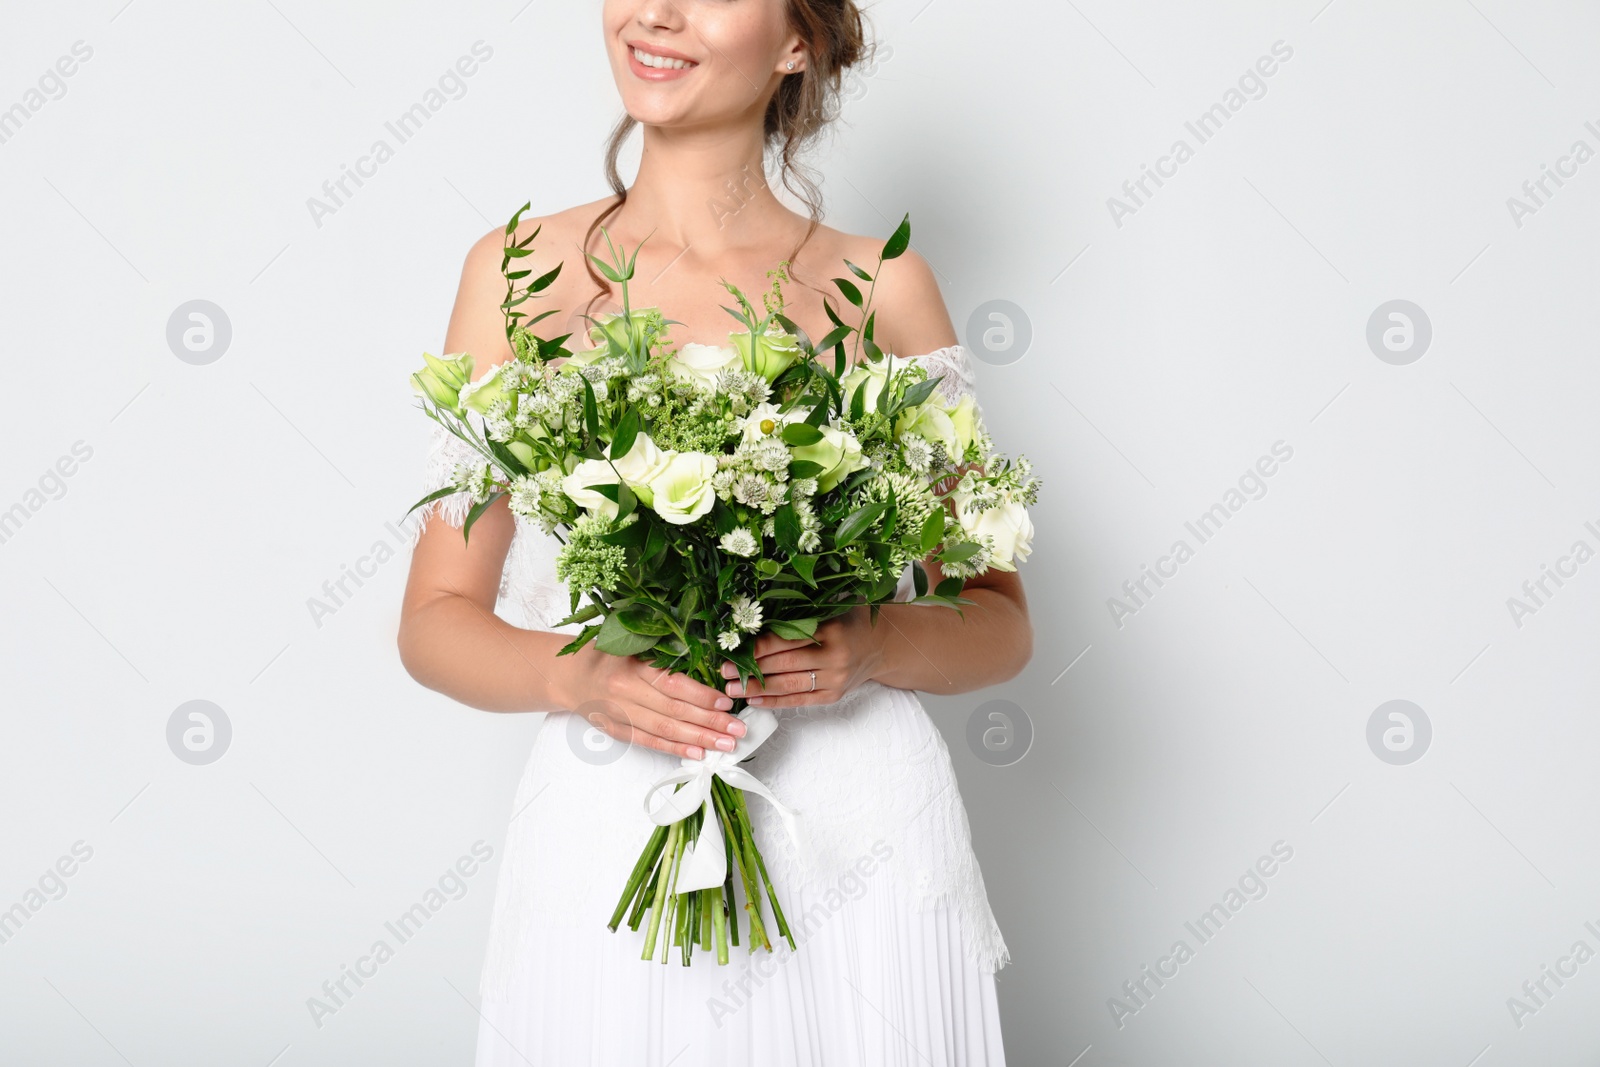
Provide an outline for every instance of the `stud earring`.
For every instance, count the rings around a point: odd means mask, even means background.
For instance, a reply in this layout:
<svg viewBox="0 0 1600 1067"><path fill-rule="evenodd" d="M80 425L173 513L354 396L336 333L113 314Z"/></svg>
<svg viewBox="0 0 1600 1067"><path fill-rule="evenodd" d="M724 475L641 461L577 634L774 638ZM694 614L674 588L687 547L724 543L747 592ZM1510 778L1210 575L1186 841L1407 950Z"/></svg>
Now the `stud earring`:
<svg viewBox="0 0 1600 1067"><path fill-rule="evenodd" d="M791 70L791 71L795 69L795 62L791 61L787 63L787 69Z"/></svg>

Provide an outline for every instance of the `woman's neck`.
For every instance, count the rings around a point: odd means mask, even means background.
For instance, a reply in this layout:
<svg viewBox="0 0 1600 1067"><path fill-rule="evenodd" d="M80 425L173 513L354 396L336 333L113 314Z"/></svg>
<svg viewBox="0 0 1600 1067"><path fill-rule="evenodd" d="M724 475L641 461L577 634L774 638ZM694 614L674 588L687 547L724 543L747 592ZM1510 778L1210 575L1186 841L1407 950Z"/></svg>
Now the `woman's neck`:
<svg viewBox="0 0 1600 1067"><path fill-rule="evenodd" d="M655 251L676 254L692 247L700 255L713 256L733 250L764 246L793 232L797 216L778 201L768 186L764 175L761 131L758 123L689 130L644 126L643 148L638 174L612 229L628 234L633 242L648 234Z"/></svg>

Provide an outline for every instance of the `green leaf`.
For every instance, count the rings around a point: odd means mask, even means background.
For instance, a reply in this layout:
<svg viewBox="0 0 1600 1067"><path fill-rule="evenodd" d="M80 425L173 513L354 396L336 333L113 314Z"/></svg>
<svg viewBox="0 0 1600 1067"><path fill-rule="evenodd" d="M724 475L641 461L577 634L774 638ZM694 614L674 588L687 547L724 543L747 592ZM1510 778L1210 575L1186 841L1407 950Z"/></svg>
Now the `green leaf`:
<svg viewBox="0 0 1600 1067"><path fill-rule="evenodd" d="M468 539L471 528L482 515L501 497L505 495L503 491L497 491L471 509L462 527L464 544Z"/></svg>
<svg viewBox="0 0 1600 1067"><path fill-rule="evenodd" d="M809 478L819 476L823 471L822 464L808 460L797 460L790 463L789 470L790 478Z"/></svg>
<svg viewBox="0 0 1600 1067"><path fill-rule="evenodd" d="M967 560L981 550L981 545L970 541L964 541L947 547L945 552L941 554L940 559L946 562L961 562Z"/></svg>
<svg viewBox="0 0 1600 1067"><path fill-rule="evenodd" d="M912 407L923 403L938 385L942 377L935 377L917 383L906 390L902 397L899 407Z"/></svg>
<svg viewBox="0 0 1600 1067"><path fill-rule="evenodd" d="M857 308L863 308L863 298L859 289L851 282L843 278L836 278L832 280L847 299Z"/></svg>
<svg viewBox="0 0 1600 1067"><path fill-rule="evenodd" d="M865 282L871 283L873 280L872 276L867 272L847 259L844 259L845 263L852 273Z"/></svg>
<svg viewBox="0 0 1600 1067"><path fill-rule="evenodd" d="M637 409L630 407L623 416L614 432L608 457L612 460L621 459L627 455L635 442L640 426L640 421Z"/></svg>
<svg viewBox="0 0 1600 1067"><path fill-rule="evenodd" d="M656 637L667 636L673 632L673 627L653 609L644 605L636 604L615 613L615 617L621 626L633 634Z"/></svg>
<svg viewBox="0 0 1600 1067"><path fill-rule="evenodd" d="M947 512L941 509L937 509L930 514L925 522L921 532L921 549L924 556L931 555L938 546L943 537Z"/></svg>
<svg viewBox="0 0 1600 1067"><path fill-rule="evenodd" d="M791 445L802 446L813 444L823 439L823 433L817 427L806 422L798 422L785 425L781 432L782 440Z"/></svg>
<svg viewBox="0 0 1600 1067"><path fill-rule="evenodd" d="M775 620L770 623L768 628L774 633L783 638L794 640L815 640L815 631L819 621L815 618L799 620Z"/></svg>
<svg viewBox="0 0 1600 1067"><path fill-rule="evenodd" d="M584 401L583 406L585 423L590 441L597 442L599 438L599 422L597 402L592 385L586 377L579 375L584 391Z"/></svg>
<svg viewBox="0 0 1600 1067"><path fill-rule="evenodd" d="M531 282L527 287L528 291L534 293L541 292L554 282L561 272L562 264L558 264L555 268Z"/></svg>
<svg viewBox="0 0 1600 1067"><path fill-rule="evenodd" d="M613 614L603 623L595 640L596 647L610 654L622 656L632 656L645 651L654 646L659 636L635 633L625 628L617 614Z"/></svg>
<svg viewBox="0 0 1600 1067"><path fill-rule="evenodd" d="M835 346L847 338L853 330L847 326L840 326L829 332L816 346L818 351L824 351Z"/></svg>
<svg viewBox="0 0 1600 1067"><path fill-rule="evenodd" d="M928 575L920 561L912 561L914 594L918 597L926 595L928 587Z"/></svg>
<svg viewBox="0 0 1600 1067"><path fill-rule="evenodd" d="M791 555L798 552L802 529L800 521L792 503L785 503L777 509L774 515L774 524L775 538L779 547L786 553Z"/></svg>
<svg viewBox="0 0 1600 1067"><path fill-rule="evenodd" d="M755 566L757 573L764 577L769 578L775 577L781 570L781 565L775 560L769 558L765 558L758 561Z"/></svg>
<svg viewBox="0 0 1600 1067"><path fill-rule="evenodd" d="M568 655L578 652L590 642L599 632L603 627L599 624L593 624L585 627L574 640L560 649L557 655Z"/></svg>
<svg viewBox="0 0 1600 1067"><path fill-rule="evenodd" d="M452 485L428 494L411 506L406 513L408 515L413 511L431 502L455 494L461 490Z"/></svg>
<svg viewBox="0 0 1600 1067"><path fill-rule="evenodd" d="M634 511L637 503L636 495L628 485L619 479L617 486L617 493L618 513L615 518L617 522L625 519ZM637 522L629 525L638 525Z"/></svg>
<svg viewBox="0 0 1600 1067"><path fill-rule="evenodd" d="M814 555L800 555L790 558L790 564L803 581L814 588L817 584L814 576L814 572L818 557Z"/></svg>
<svg viewBox="0 0 1600 1067"><path fill-rule="evenodd" d="M845 547L867 530L871 525L887 509L887 502L877 501L868 504L854 511L843 520L836 531L835 540L836 547Z"/></svg>
<svg viewBox="0 0 1600 1067"><path fill-rule="evenodd" d="M623 280L622 276L609 264L592 254L588 256L603 276L615 283L620 284Z"/></svg>
<svg viewBox="0 0 1600 1067"><path fill-rule="evenodd" d="M512 474L526 474L530 473L527 468L516 455L509 450L504 443L490 439L488 443L490 449L498 461L501 467Z"/></svg>
<svg viewBox="0 0 1600 1067"><path fill-rule="evenodd" d="M516 211L507 224L504 232L508 236L514 234L517 228L520 224L521 216L526 212L531 210L531 200Z"/></svg>
<svg viewBox="0 0 1600 1067"><path fill-rule="evenodd" d="M850 419L854 421L859 420L863 417L865 408L865 392L867 380L863 379L858 385L852 394L850 405Z"/></svg>
<svg viewBox="0 0 1600 1067"><path fill-rule="evenodd" d="M582 622L586 622L603 614L605 609L601 604L590 603L557 622L556 626L564 626Z"/></svg>
<svg viewBox="0 0 1600 1067"><path fill-rule="evenodd" d="M775 318L784 329L796 338L801 349L809 354L815 350L813 345L807 333L796 323L781 313L776 313Z"/></svg>
<svg viewBox="0 0 1600 1067"><path fill-rule="evenodd" d="M935 595L942 597L954 597L958 595L964 586L964 579L957 577L946 577L935 588Z"/></svg>
<svg viewBox="0 0 1600 1067"><path fill-rule="evenodd" d="M891 260L897 258L903 254L909 246L911 233L908 212L900 225L885 245L881 254L883 260Z"/></svg>

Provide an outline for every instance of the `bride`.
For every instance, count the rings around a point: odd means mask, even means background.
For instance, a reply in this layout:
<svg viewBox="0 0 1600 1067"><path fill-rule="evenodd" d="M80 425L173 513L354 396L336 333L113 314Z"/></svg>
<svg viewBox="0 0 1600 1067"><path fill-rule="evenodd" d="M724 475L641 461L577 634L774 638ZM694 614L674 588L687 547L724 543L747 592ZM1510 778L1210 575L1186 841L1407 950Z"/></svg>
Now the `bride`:
<svg viewBox="0 0 1600 1067"><path fill-rule="evenodd" d="M966 583L966 613L914 604L885 605L875 626L863 607L818 627L819 645L762 635L755 649L767 681L743 693L735 678L719 689L593 648L560 658L568 596L554 575L555 540L496 501L463 542L464 493L431 504L414 549L398 642L405 669L421 684L480 710L545 713L513 803L482 980L477 1065L648 1067L1004 1064L994 974L1010 958L989 906L947 747L914 692L963 693L1012 679L1031 657L1032 631L1019 575L992 569ZM816 189L795 158L837 112L841 76L867 51L862 17L852 0L604 0L603 39L626 113L611 136L606 171L616 195L523 223L518 239L542 228L526 263L535 276L567 263L538 308L562 308L581 339L585 313L620 310L615 293L582 253L603 251L600 226L623 248L639 246L632 305L659 307L674 320L672 341L725 344L732 322L719 278L751 293L769 289L769 270L788 260L787 315L815 338L828 333L824 288L850 262L873 263L881 241L822 226ZM771 807L754 799L749 814L799 947L734 951L727 967L701 955L688 967L640 960L643 933L606 927L618 894L653 827L641 801L652 782L711 750L731 750L744 725L729 710L738 695L778 711L779 730L744 764L796 814L803 841L797 849ZM880 347L922 361L951 403L972 390L973 376L927 262L913 252L882 265L875 293ZM477 376L511 356L502 325L501 229L478 240L467 256L443 351L474 355ZM446 487L466 446L436 427L425 488ZM643 127L642 161L631 187L616 176L618 148L636 125ZM763 180L770 157L809 215L786 209ZM496 614L502 600L521 612L521 626ZM912 597L909 567L898 600Z"/></svg>

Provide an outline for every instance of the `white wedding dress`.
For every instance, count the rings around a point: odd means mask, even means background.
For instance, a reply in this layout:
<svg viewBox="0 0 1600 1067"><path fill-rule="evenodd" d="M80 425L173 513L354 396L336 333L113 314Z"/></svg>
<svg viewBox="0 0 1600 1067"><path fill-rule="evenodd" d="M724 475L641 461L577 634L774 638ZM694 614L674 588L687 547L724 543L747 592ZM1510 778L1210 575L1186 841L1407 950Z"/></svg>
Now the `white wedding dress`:
<svg viewBox="0 0 1600 1067"><path fill-rule="evenodd" d="M644 931L605 925L653 826L642 805L650 785L681 766L678 757L614 742L571 711L545 714L512 805L481 985L477 1067L978 1067L1004 1064L995 974L1010 958L988 902L946 744L914 693L867 681L834 705L778 710L779 729L743 766L794 812L807 855L803 863L773 808L753 795L748 802L754 830L798 948L792 952L773 930L774 951L750 953L744 936L725 967L701 950L685 968L675 948L666 964L641 959ZM548 630L568 612L569 594L554 576L555 539L519 520L499 591L528 628ZM954 345L919 357L951 403L973 388L967 351ZM455 465L475 458L458 440L436 426L426 479L428 492L448 485ZM429 505L459 527L468 501L461 494ZM911 596L908 568L899 598Z"/></svg>

